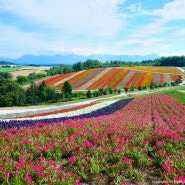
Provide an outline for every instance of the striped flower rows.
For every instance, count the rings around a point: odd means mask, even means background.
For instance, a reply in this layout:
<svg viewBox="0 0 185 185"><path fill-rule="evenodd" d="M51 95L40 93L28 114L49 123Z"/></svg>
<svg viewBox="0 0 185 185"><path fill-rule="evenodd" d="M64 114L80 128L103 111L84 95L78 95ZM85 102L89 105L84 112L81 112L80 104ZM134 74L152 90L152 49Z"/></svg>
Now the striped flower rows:
<svg viewBox="0 0 185 185"><path fill-rule="evenodd" d="M76 84L84 78L84 76L88 76L89 74L94 73L92 72L96 69L92 69L90 70L84 71L80 71L82 72L77 74L79 75L73 76L73 77L69 79L68 82L72 85ZM67 81L67 80L66 80L61 83L56 86L57 89L61 89L64 84L64 82L66 81Z"/></svg>
<svg viewBox="0 0 185 185"><path fill-rule="evenodd" d="M103 76L112 69L110 68L104 68L103 70L99 72L99 73L86 83L82 86L81 87L82 91L83 90L89 89L87 88L94 83L96 81Z"/></svg>
<svg viewBox="0 0 185 185"><path fill-rule="evenodd" d="M183 77L180 75L171 74L163 73L152 73L134 70L132 70L124 68L95 68L97 69L93 69L76 72L60 75L53 77L49 80L49 79L45 81L48 86L49 86L53 85L56 89L60 90L62 87L65 81L68 81L71 85L73 90L93 90L103 88L110 88L114 89L117 88L122 89L126 87L132 87L137 88L140 86L150 86L151 83L162 84L166 82L169 82L174 81L178 79Z"/></svg>
<svg viewBox="0 0 185 185"><path fill-rule="evenodd" d="M105 75L100 78L87 88L88 89L98 89L101 85L104 86L106 85L104 85L107 81L108 78L109 80L111 75L111 77L115 75L113 74L116 74L118 70L117 68L112 68L112 69L105 74Z"/></svg>
<svg viewBox="0 0 185 185"><path fill-rule="evenodd" d="M43 112L43 110L39 111L38 109L37 114L32 114L25 116L8 119L0 120L0 124L2 120L3 121L7 122L11 121L32 120L38 120L54 118L65 118L75 116L77 116L90 113L93 111L97 111L98 110L106 107L109 106L118 101L119 100L108 100L110 101L106 101L99 103L95 103L87 104L71 108L67 109L64 109L53 111L48 110L47 112Z"/></svg>
<svg viewBox="0 0 185 185"><path fill-rule="evenodd" d="M83 86L94 78L105 69L101 70L103 69L98 69L94 71L94 72L87 76L83 76L85 77L80 81L79 81L77 86L76 83L73 87L72 85L73 89L81 89Z"/></svg>
<svg viewBox="0 0 185 185"><path fill-rule="evenodd" d="M158 73L156 72L161 73L175 74L179 74L181 73L177 68L173 67L158 67L154 66L150 67L144 66L134 66L132 67L128 67L129 69L140 70L144 71Z"/></svg>

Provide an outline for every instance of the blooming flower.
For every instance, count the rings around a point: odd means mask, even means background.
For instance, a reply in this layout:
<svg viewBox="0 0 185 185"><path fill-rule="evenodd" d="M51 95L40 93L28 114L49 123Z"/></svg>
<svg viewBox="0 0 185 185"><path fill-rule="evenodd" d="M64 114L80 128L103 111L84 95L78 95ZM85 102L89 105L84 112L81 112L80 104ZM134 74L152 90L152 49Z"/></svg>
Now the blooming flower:
<svg viewBox="0 0 185 185"><path fill-rule="evenodd" d="M27 178L27 182L32 183L34 182L29 174L28 176L27 174L26 180Z"/></svg>
<svg viewBox="0 0 185 185"><path fill-rule="evenodd" d="M6 178L9 179L10 177L10 172L6 172Z"/></svg>
<svg viewBox="0 0 185 185"><path fill-rule="evenodd" d="M22 164L19 163L15 164L15 165L18 170L22 170L24 167Z"/></svg>
<svg viewBox="0 0 185 185"><path fill-rule="evenodd" d="M124 156L124 157L126 164L129 164L130 162L130 158L126 156Z"/></svg>

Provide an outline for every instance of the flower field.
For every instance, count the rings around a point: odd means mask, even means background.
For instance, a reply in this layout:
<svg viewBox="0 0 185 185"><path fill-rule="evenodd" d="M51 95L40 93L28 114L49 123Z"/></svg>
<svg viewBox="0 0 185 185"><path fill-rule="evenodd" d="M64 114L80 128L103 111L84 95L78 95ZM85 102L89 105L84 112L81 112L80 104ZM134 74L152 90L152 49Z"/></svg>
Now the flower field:
<svg viewBox="0 0 185 185"><path fill-rule="evenodd" d="M85 109L90 110L91 106L84 107L83 114L66 117L41 119L9 120L11 121L1 120L0 124L0 184L6 185L7 184L23 185L32 184L66 185L109 184L123 185L130 184L150 184L155 181L165 181L165 184L181 184L185 183L185 116L185 106L180 103L168 95L158 95L113 101L108 104L104 103L101 108L86 112Z"/></svg>
<svg viewBox="0 0 185 185"><path fill-rule="evenodd" d="M151 72L166 73L171 74L169 73L174 74L181 74L180 70L175 67L158 67L154 66L150 67L146 66L137 66L129 67L131 66L127 67L130 69L139 70Z"/></svg>
<svg viewBox="0 0 185 185"><path fill-rule="evenodd" d="M122 89L133 86L134 88L138 88L140 86L149 86L152 82L156 83L160 84L158 83L170 82L183 77L179 74L180 72L175 68L171 69L172 68L167 68L147 67L148 71L141 71L142 68L140 66L138 67L131 67L130 69L124 68L118 68L114 67L104 68L91 69L82 71L69 73L67 74L58 75L48 79L45 81L47 86L53 86L57 89L60 90L63 86L65 81L68 81L71 85L73 90L93 90L101 88L106 88L110 87L113 89L117 88ZM178 74L174 72L176 71L174 70L178 71ZM146 70L145 67L143 67L143 70Z"/></svg>

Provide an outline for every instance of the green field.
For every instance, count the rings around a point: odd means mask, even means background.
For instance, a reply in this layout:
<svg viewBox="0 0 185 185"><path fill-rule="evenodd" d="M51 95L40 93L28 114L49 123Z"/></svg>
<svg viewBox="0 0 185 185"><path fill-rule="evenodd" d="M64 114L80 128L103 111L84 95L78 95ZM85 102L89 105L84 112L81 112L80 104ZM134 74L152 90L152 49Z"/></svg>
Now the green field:
<svg viewBox="0 0 185 185"><path fill-rule="evenodd" d="M18 70L24 67L22 66L18 66L20 67L16 67L4 68L0 67L0 72L13 72Z"/></svg>

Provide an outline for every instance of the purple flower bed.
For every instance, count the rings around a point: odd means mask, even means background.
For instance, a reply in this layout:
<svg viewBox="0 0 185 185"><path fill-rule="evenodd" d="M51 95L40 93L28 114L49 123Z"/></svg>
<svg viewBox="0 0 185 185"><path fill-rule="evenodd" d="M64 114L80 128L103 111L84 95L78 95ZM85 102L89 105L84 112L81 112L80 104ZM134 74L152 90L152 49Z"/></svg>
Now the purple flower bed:
<svg viewBox="0 0 185 185"><path fill-rule="evenodd" d="M67 117L55 118L47 119L29 120L16 120L4 121L0 121L0 130L3 129L17 128L29 126L33 126L40 123L41 122L45 124L49 124L57 122L62 122L66 120L70 120L88 118L92 118L107 115L111 114L121 109L133 100L133 98L129 98L131 99L126 99L120 100L110 105L92 112L90 113L84 114L77 116Z"/></svg>

